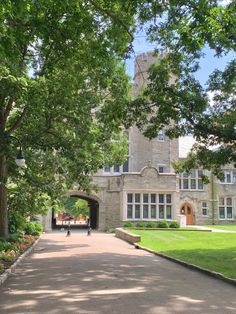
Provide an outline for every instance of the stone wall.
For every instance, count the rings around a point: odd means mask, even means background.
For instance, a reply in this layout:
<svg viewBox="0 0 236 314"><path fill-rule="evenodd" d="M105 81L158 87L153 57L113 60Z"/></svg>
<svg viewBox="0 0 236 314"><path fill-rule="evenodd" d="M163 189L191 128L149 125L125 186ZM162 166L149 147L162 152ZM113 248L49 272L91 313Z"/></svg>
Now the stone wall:
<svg viewBox="0 0 236 314"><path fill-rule="evenodd" d="M132 234L122 228L116 228L115 232L116 236L117 237L132 244L137 243L141 241L141 236Z"/></svg>

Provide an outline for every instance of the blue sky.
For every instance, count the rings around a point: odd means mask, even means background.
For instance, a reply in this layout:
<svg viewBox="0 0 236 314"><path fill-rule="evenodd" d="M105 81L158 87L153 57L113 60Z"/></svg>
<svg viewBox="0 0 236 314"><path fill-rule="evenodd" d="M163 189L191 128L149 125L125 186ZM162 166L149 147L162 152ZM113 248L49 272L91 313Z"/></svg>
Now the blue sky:
<svg viewBox="0 0 236 314"><path fill-rule="evenodd" d="M205 57L201 59L200 66L200 70L194 75L201 83L203 86L207 80L210 73L216 68L223 70L226 64L231 60L233 56L236 57L235 54L230 54L221 58L214 57L214 51L208 48L204 49ZM135 39L133 43L134 52L129 60L128 58L125 63L127 72L133 80L134 72L134 66L135 58L141 53L154 50L156 46L154 43L148 42L144 33L145 32L140 32L136 34ZM179 140L179 157L185 157L190 150L195 141L190 135L186 137L181 137Z"/></svg>
<svg viewBox="0 0 236 314"><path fill-rule="evenodd" d="M205 57L201 59L200 66L200 70L194 76L200 81L202 85L205 84L207 80L210 73L216 68L223 70L225 66L232 58L232 56L236 57L235 54L230 54L221 58L214 57L214 51L209 48L204 49ZM131 56L131 58L126 60L126 69L129 75L133 78L134 74L134 66L135 58L141 53L154 50L156 46L154 43L148 42L144 31L141 31L136 34L135 39L133 43L134 52Z"/></svg>

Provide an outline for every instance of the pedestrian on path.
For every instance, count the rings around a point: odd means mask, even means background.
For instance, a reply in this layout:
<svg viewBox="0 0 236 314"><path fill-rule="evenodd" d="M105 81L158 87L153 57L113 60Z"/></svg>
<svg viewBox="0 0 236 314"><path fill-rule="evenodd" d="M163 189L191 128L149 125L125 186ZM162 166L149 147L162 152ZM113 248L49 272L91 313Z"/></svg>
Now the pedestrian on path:
<svg viewBox="0 0 236 314"><path fill-rule="evenodd" d="M70 221L69 221L67 233L66 235L67 237L71 235L70 225Z"/></svg>
<svg viewBox="0 0 236 314"><path fill-rule="evenodd" d="M91 235L91 230L92 230L90 222L90 219L88 219L87 222L87 229L88 227L87 234L88 236Z"/></svg>

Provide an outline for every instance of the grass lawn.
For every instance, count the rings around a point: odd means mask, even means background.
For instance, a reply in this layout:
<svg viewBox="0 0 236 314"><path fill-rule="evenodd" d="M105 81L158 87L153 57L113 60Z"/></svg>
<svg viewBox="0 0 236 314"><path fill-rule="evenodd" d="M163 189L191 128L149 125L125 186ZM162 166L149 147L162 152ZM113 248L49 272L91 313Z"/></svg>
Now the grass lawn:
<svg viewBox="0 0 236 314"><path fill-rule="evenodd" d="M229 224L231 225L207 225L207 227L218 229L230 231L236 231L236 224L231 224L233 225Z"/></svg>
<svg viewBox="0 0 236 314"><path fill-rule="evenodd" d="M221 233L194 231L178 231L140 230L130 230L131 233L141 235L141 240L140 245L151 249L157 252L161 252L169 256L177 258L181 260L222 274L228 277L236 279L236 233Z"/></svg>

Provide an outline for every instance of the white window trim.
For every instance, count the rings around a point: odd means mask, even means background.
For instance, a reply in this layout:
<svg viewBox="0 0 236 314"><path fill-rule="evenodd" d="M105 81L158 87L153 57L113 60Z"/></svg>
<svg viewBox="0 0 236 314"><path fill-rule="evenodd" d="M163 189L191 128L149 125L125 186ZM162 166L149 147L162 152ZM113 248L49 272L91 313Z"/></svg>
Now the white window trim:
<svg viewBox="0 0 236 314"><path fill-rule="evenodd" d="M236 170L223 170L224 175L225 177L224 176L224 181L219 180L220 185L221 184L225 184L223 185L227 184L232 185L232 184L236 184L236 179L234 183L233 177L234 178L233 172L234 173L236 173ZM230 182L228 182L226 181L227 175L227 173L230 173Z"/></svg>
<svg viewBox="0 0 236 314"><path fill-rule="evenodd" d="M209 217L209 205L208 201L203 200L202 202L201 200L201 212L203 217ZM206 209L207 213L205 216L203 213L203 209ZM203 203L206 203L206 207L203 206Z"/></svg>
<svg viewBox="0 0 236 314"><path fill-rule="evenodd" d="M135 191L131 190L133 191L126 191L124 194L123 205L124 211L123 209L124 219L122 220L129 221L138 221L142 220L149 221L158 221L165 220L172 221L174 218L173 197L174 197L172 193L170 193L159 191L160 192L152 191ZM144 218L143 215L143 205L148 205L149 218ZM135 218L135 205L140 205L140 218ZM164 205L164 218L159 218L159 205ZM156 207L156 218L151 218L151 205L155 205ZM127 215L127 209L128 205L132 205L132 218L128 218ZM171 218L167 218L166 211L167 206L171 206ZM128 199L127 198L128 194L132 194L133 198L132 203L128 203ZM156 201L155 203L151 203L151 194L155 194L156 196ZM144 203L143 200L143 196L144 194L148 194L148 203ZM159 194L164 195L164 203L159 203ZM140 194L140 202L135 202L135 194ZM166 195L171 195L171 203L167 203L166 200Z"/></svg>
<svg viewBox="0 0 236 314"><path fill-rule="evenodd" d="M179 179L181 184L181 186L180 190L187 191L201 191L201 192L205 190L205 187L203 181L202 184L203 186L201 190L198 186L198 180L202 178L199 176L198 175L198 170L201 170L202 172L202 169L192 169L196 171L196 176L195 178L190 175L187 176L189 177L183 177L184 173L182 173L179 175ZM195 189L191 188L191 181L193 178L196 182L196 186L197 188ZM183 185L183 180L188 180L188 188L184 188ZM204 175L204 172L203 173Z"/></svg>
<svg viewBox="0 0 236 314"><path fill-rule="evenodd" d="M220 205L219 201L218 204L218 216L219 220L224 221L230 221L234 220L234 212L235 212L233 204L233 197L231 196L220 196L219 199L222 198L224 199L224 205ZM232 209L232 218L227 218L227 207L231 207ZM224 207L225 218L220 218L220 207ZM227 205L226 199L231 197L232 205Z"/></svg>

